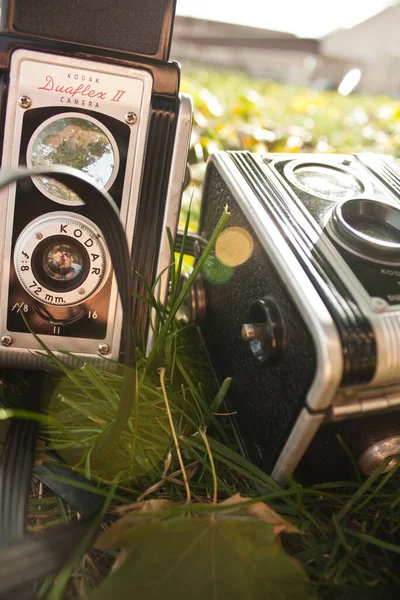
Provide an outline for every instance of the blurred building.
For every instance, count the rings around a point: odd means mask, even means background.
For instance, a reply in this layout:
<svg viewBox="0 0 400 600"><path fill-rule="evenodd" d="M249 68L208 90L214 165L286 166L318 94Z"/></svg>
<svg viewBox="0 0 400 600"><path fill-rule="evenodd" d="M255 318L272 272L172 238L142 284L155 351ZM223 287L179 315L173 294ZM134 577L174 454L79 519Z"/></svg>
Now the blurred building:
<svg viewBox="0 0 400 600"><path fill-rule="evenodd" d="M361 69L362 77L357 90L363 93L374 94L384 93L394 96L400 96L400 41L399 37L400 19L400 5L390 7L350 29L335 31L320 41L320 52L323 57L333 57L339 60L348 60L352 65Z"/></svg>
<svg viewBox="0 0 400 600"><path fill-rule="evenodd" d="M183 63L198 62L219 68L240 70L257 77L298 85L304 85L328 89L336 89L346 73L353 68L359 68L363 74L356 91L367 94L387 94L400 97L400 44L398 38L398 27L400 23L400 6L393 6L350 29L336 31L320 40L297 37L293 34L180 16L176 17L171 56Z"/></svg>

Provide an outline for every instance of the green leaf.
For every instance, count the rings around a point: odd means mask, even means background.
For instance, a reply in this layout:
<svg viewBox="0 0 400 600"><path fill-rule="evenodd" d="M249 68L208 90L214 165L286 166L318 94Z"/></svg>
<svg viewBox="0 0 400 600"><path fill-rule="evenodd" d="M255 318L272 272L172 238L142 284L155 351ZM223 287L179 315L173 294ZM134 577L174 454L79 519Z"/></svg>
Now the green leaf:
<svg viewBox="0 0 400 600"><path fill-rule="evenodd" d="M225 511L201 516L188 516L188 507L185 515L177 518L164 518L162 509L158 518L153 505L124 518L101 537L98 544L103 548L109 544L113 547L124 546L122 561L117 559L119 568L90 596L90 600L131 600L148 600L161 597L165 600L201 600L205 599L240 600L294 599L299 600L316 598L314 591L299 563L286 554L275 534L283 530L288 532L297 530L263 503L243 506L236 506L245 500L237 496L228 501L234 505L231 509L228 503ZM171 508L170 504L159 508ZM127 553L126 547L132 548Z"/></svg>

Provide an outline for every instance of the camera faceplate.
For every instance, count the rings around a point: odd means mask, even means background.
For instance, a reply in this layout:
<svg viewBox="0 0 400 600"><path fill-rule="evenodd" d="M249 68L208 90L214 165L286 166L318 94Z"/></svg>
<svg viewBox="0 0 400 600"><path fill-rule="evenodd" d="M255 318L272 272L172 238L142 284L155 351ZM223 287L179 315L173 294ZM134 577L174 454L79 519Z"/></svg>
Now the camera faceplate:
<svg viewBox="0 0 400 600"><path fill-rule="evenodd" d="M120 348L121 311L107 253L98 227L88 217L84 204L63 186L48 178L33 178L12 185L1 193L1 280L0 331L13 344L5 350L9 361L12 352L14 366L34 366L37 361L31 351L41 348L28 330L36 332L51 350L60 350L98 357L99 347L107 348L107 357L117 360ZM38 167L55 164L63 164L81 169L108 190L118 206L130 248L132 244L151 110L152 78L148 71L60 56L56 56L20 49L12 54L3 150L3 168L12 168L23 165Z"/></svg>

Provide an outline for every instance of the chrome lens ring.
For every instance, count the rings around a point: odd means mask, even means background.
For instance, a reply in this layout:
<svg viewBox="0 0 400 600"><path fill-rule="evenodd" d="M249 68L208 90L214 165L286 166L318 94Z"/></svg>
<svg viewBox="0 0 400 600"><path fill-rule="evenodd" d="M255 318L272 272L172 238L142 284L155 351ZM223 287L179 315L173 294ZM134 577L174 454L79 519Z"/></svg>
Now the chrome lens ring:
<svg viewBox="0 0 400 600"><path fill-rule="evenodd" d="M366 252L370 257L378 259L392 258L400 260L400 210L388 204L365 198L355 198L336 205L332 215L331 222L336 234L353 249L360 252Z"/></svg>
<svg viewBox="0 0 400 600"><path fill-rule="evenodd" d="M29 168L44 168L56 164L68 166L77 168L91 177L106 190L110 189L117 177L120 161L118 145L110 130L100 121L91 116L77 112L59 113L46 120L34 131L27 147L26 160ZM33 184L46 196L57 203L69 205L79 205L83 204L82 200L73 192L61 183L46 176L32 177Z"/></svg>
<svg viewBox="0 0 400 600"><path fill-rule="evenodd" d="M107 280L111 267L108 251L100 231L94 223L81 215L65 212L46 213L32 222L21 232L16 242L14 252L14 266L18 279L25 290L31 297L45 305L70 306L79 304L100 291Z"/></svg>

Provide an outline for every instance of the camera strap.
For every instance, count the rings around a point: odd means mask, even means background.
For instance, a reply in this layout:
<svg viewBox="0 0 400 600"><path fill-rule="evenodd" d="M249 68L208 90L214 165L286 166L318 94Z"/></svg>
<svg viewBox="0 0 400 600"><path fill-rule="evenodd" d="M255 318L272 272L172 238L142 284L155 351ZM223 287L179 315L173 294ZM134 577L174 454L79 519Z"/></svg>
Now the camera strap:
<svg viewBox="0 0 400 600"><path fill-rule="evenodd" d="M80 522L38 533L25 535L27 498L35 453L35 443L37 424L33 419L11 419L0 465L0 598L10 595L21 598L24 586L35 581L56 570L72 555L79 543L90 530L93 521L84 519ZM132 281L129 251L124 230L117 209L110 195L82 172L69 167L58 166L50 168L35 170L22 169L0 172L0 188L29 177L41 175L50 177L64 184L84 201L104 237L111 258L123 311L122 334L122 362L125 368L120 400L114 419L101 438L100 445L104 446L119 435L131 414L137 387L134 343L132 329L131 299ZM54 490L68 502L72 498L72 504L87 517L100 507L93 502L93 497L76 492L72 493L73 485L58 484ZM40 411L40 393L44 373L33 373L24 408ZM50 482L55 469L66 468L59 465L54 467L46 465L35 469L34 475ZM75 480L82 477L74 474Z"/></svg>

